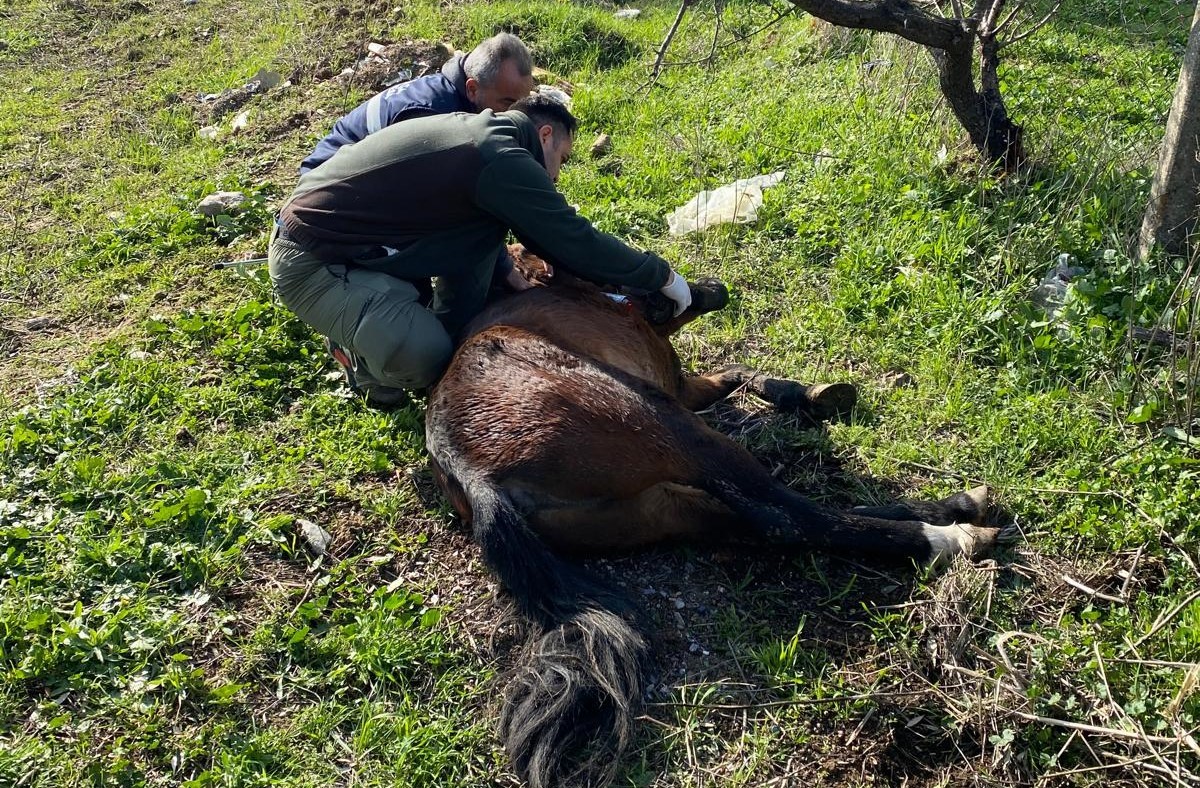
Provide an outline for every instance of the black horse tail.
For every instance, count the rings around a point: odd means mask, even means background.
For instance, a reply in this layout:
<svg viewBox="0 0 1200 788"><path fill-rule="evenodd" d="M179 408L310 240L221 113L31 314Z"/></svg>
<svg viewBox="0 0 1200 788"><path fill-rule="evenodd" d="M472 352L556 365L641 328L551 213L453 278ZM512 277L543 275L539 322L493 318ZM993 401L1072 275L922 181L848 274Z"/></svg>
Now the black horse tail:
<svg viewBox="0 0 1200 788"><path fill-rule="evenodd" d="M573 785L605 785L613 778L620 755L629 743L634 718L642 698L642 682L650 651L645 637L629 622L638 620L629 599L586 571L555 556L531 530L506 493L485 480L466 486L473 515L473 530L485 562L512 594L519 612L534 625L518 664L509 678L500 724L500 737L518 775L533 788L562 788Z"/></svg>

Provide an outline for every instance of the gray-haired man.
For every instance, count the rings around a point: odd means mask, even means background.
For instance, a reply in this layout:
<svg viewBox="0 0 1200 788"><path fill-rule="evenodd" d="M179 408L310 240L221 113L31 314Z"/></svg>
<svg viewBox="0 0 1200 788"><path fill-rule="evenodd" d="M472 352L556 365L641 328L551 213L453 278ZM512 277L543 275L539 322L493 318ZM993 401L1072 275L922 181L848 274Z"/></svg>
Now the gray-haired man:
<svg viewBox="0 0 1200 788"><path fill-rule="evenodd" d="M476 113L488 109L498 112L506 110L516 101L528 95L534 86L531 57L524 43L513 34L501 33L483 41L468 54L454 57L444 65L440 72L391 87L368 100L337 121L331 133L321 140L300 168L302 174L315 168L333 156L342 146L358 142L385 127L407 119L456 112Z"/></svg>

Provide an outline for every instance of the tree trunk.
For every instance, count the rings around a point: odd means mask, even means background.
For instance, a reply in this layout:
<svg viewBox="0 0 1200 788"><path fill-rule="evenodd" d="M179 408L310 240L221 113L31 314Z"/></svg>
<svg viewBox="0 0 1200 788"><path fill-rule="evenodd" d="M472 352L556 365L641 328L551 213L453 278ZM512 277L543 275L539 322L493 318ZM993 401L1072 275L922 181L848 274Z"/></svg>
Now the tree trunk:
<svg viewBox="0 0 1200 788"><path fill-rule="evenodd" d="M980 73L981 89L976 89L973 76L974 52L970 44L952 50L944 49L933 50L933 57L938 71L940 88L955 116L967 132L974 146L989 161L1003 163L1008 170L1016 169L1025 159L1022 127L1012 122L1007 113L999 87L997 71L999 61L995 39L989 36L980 38Z"/></svg>
<svg viewBox="0 0 1200 788"><path fill-rule="evenodd" d="M1156 245L1171 255L1188 255L1191 237L1197 231L1197 215L1200 210L1200 4L1198 4L1193 21L1179 80L1170 112L1161 153L1140 235L1138 254L1140 259L1146 259Z"/></svg>

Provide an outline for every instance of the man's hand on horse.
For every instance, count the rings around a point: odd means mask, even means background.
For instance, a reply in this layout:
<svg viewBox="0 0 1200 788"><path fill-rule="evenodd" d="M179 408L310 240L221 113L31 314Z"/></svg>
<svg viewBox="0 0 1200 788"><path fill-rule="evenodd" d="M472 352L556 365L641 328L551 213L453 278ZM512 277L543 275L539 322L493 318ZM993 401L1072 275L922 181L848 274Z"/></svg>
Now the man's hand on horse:
<svg viewBox="0 0 1200 788"><path fill-rule="evenodd" d="M513 263L512 268L506 276L505 282L508 287L515 292L520 292L536 286L546 286L554 275L554 269L549 263L526 249L523 245L518 243L509 245L508 250L509 256Z"/></svg>
<svg viewBox="0 0 1200 788"><path fill-rule="evenodd" d="M547 263L547 272L534 277L529 276L522 270L514 266L508 273L505 278L505 283L508 288L514 292L519 292L536 287L546 286L548 280L553 274L553 270Z"/></svg>

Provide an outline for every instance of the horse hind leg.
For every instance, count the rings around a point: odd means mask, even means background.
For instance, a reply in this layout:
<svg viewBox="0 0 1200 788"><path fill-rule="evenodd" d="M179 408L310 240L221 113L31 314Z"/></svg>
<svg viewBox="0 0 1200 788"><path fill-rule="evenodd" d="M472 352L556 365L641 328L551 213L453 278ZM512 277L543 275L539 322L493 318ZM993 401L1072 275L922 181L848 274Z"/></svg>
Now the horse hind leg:
<svg viewBox="0 0 1200 788"><path fill-rule="evenodd" d="M872 554L885 558L909 558L937 564L961 554L973 558L987 554L996 544L999 529L981 527L969 522L939 523L923 520L917 510L910 510L911 519L893 519L823 508L778 482L739 445L704 426L696 431L685 448L702 470L702 476L693 483L740 517L740 526L721 535L728 541L753 544L813 548L853 554ZM969 496L970 501L956 501L964 507L975 501Z"/></svg>
<svg viewBox="0 0 1200 788"><path fill-rule="evenodd" d="M587 555L619 553L669 543L712 541L736 528L738 516L699 488L670 482L662 482L649 487L633 497L578 504L547 505L544 501L530 515L531 525L541 538L554 549L568 553ZM519 491L514 497L520 499Z"/></svg>
<svg viewBox="0 0 1200 788"><path fill-rule="evenodd" d="M969 490L952 495L937 501L923 501L904 499L891 504L876 506L856 506L851 511L858 515L893 520L921 520L936 525L948 525L954 523L968 523L976 525L984 525L987 519L988 509L989 488L985 485L979 485Z"/></svg>

